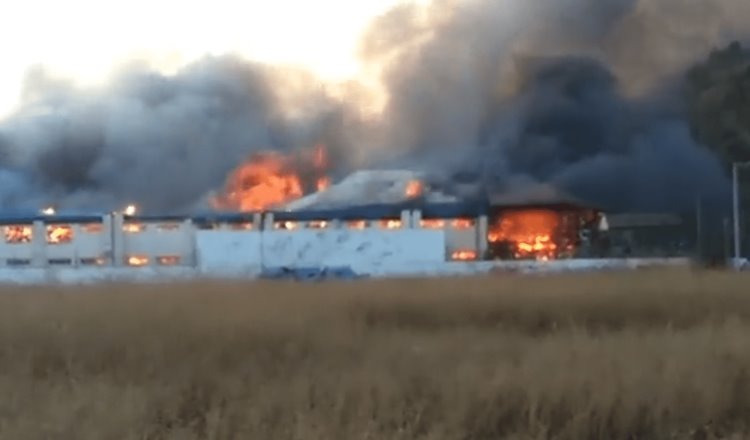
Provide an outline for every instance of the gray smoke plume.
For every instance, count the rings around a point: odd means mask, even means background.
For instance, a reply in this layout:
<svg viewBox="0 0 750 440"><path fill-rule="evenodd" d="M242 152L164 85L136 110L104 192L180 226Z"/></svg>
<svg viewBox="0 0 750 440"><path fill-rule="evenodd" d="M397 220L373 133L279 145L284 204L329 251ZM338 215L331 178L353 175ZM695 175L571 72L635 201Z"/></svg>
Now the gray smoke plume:
<svg viewBox="0 0 750 440"><path fill-rule="evenodd" d="M108 87L100 90L78 90L69 84L53 79L38 71L29 76L22 110L0 125L0 207L35 210L50 203L69 209L90 210L118 209L130 202L136 202L146 211L165 213L189 209L211 190L220 187L228 173L256 149L290 150L323 140L336 150L342 142L330 128L341 122L339 105L324 96L303 73L284 71L284 79L274 69L230 58L205 59L170 77L138 70L121 72ZM285 111L293 105L296 114Z"/></svg>
<svg viewBox="0 0 750 440"><path fill-rule="evenodd" d="M715 157L692 139L681 99L681 80L687 67L705 57L712 47L743 37L750 29L750 2L743 0L559 0L541 1L516 0L437 1L428 6L402 6L379 18L362 44L362 56L376 66L384 64L383 79L390 98L384 113L388 144L418 163L441 168L464 164L462 174L473 173L499 189L530 181L549 181L602 206L623 209L678 209L693 205L697 194L719 196L727 189L724 173Z"/></svg>
<svg viewBox="0 0 750 440"><path fill-rule="evenodd" d="M270 148L286 151L324 141L342 170L366 165L413 167L439 175L470 176L498 190L529 181L551 182L602 206L626 209L679 209L692 204L697 194L722 194L727 182L716 157L692 139L680 95L680 82L688 66L705 57L712 48L743 37L750 28L750 1L741 0L438 0L426 6L403 4L374 21L361 42L362 60L369 69L379 71L388 101L379 118L362 118L353 96L333 100L310 75L226 58L204 59L169 77L138 69L122 72L105 89L83 90L39 72L29 75L21 111L0 124L0 207L36 209L48 203L78 209L114 209L134 200L147 210L161 212L190 209L222 184L227 173L254 150Z"/></svg>

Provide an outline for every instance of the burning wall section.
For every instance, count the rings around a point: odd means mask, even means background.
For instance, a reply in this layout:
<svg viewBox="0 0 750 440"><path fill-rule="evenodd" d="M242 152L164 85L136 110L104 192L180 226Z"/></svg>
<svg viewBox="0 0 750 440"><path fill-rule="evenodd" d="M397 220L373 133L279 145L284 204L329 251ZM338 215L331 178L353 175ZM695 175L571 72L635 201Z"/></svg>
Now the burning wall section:
<svg viewBox="0 0 750 440"><path fill-rule="evenodd" d="M597 217L594 211L583 209L540 207L531 207L527 208L515 208L496 211L489 228L488 237L488 249L491 257L501 259L531 259L543 261L564 258L573 258L584 240L588 237L586 233L594 228Z"/></svg>
<svg viewBox="0 0 750 440"><path fill-rule="evenodd" d="M591 245L595 237L601 215L599 211L549 185L528 186L523 190L491 198L487 239L488 243L488 254L489 258L506 259L537 260L544 261L577 256L582 246Z"/></svg>

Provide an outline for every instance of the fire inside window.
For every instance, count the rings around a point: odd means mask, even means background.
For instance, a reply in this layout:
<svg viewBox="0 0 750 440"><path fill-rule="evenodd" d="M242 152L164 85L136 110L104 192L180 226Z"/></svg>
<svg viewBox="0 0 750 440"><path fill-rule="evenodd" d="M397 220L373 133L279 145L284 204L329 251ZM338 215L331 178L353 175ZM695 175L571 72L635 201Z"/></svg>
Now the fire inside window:
<svg viewBox="0 0 750 440"><path fill-rule="evenodd" d="M129 266L138 267L140 267L145 266L149 264L149 259L147 256L131 255L126 258L126 261Z"/></svg>
<svg viewBox="0 0 750 440"><path fill-rule="evenodd" d="M82 231L86 233L94 234L97 233L101 233L103 230L103 225L99 223L91 223L89 224L85 224L81 226Z"/></svg>
<svg viewBox="0 0 750 440"><path fill-rule="evenodd" d="M452 252L451 256L451 260L458 261L473 261L478 259L478 253L474 250L469 249L465 250L459 250Z"/></svg>
<svg viewBox="0 0 750 440"><path fill-rule="evenodd" d="M329 222L322 220L315 220L317 221L312 221L308 222L307 227L311 229L324 229L328 227L329 226Z"/></svg>
<svg viewBox="0 0 750 440"><path fill-rule="evenodd" d="M101 266L105 264L106 262L106 258L102 257L95 257L91 258L81 258L80 261L81 266L82 265L93 266Z"/></svg>
<svg viewBox="0 0 750 440"><path fill-rule="evenodd" d="M449 225L452 229L467 229L472 227L475 225L475 221L472 219L456 219L452 220L434 219L423 219L420 223L420 227L427 229L442 229Z"/></svg>
<svg viewBox="0 0 750 440"><path fill-rule="evenodd" d="M179 264L181 260L181 257L176 255L169 255L167 256L161 256L157 257L157 261L159 265L166 266L174 266Z"/></svg>
<svg viewBox="0 0 750 440"><path fill-rule="evenodd" d="M174 231L179 229L180 225L177 223L164 223L158 225L157 228L160 231Z"/></svg>
<svg viewBox="0 0 750 440"><path fill-rule="evenodd" d="M253 223L249 222L243 222L241 223L232 223L231 225L231 229L234 230L240 231L245 230L252 230L254 226Z"/></svg>
<svg viewBox="0 0 750 440"><path fill-rule="evenodd" d="M352 221L348 221L346 224L349 229L364 230L367 226L367 221L365 220L354 220Z"/></svg>
<svg viewBox="0 0 750 440"><path fill-rule="evenodd" d="M142 231L145 230L145 225L140 223L125 223L123 226L123 231L129 233L137 233Z"/></svg>
<svg viewBox="0 0 750 440"><path fill-rule="evenodd" d="M420 223L420 227L427 229L441 229L445 227L445 221L441 219L423 219Z"/></svg>
<svg viewBox="0 0 750 440"><path fill-rule="evenodd" d="M73 239L73 230L71 226L67 225L47 225L46 228L47 243L52 244L61 244L70 243Z"/></svg>
<svg viewBox="0 0 750 440"><path fill-rule="evenodd" d="M4 227L4 234L6 243L13 244L17 244L30 243L33 237L32 233L32 229L31 225L10 225Z"/></svg>
<svg viewBox="0 0 750 440"><path fill-rule="evenodd" d="M280 222L276 222L274 226L275 226L275 229L292 230L294 230L298 228L298 223L293 221L282 221Z"/></svg>
<svg viewBox="0 0 750 440"><path fill-rule="evenodd" d="M451 222L451 226L456 229L467 229L475 226L475 220L471 219L456 219Z"/></svg>
<svg viewBox="0 0 750 440"><path fill-rule="evenodd" d="M402 221L399 219L384 219L379 222L381 228L388 229L400 229L402 226Z"/></svg>

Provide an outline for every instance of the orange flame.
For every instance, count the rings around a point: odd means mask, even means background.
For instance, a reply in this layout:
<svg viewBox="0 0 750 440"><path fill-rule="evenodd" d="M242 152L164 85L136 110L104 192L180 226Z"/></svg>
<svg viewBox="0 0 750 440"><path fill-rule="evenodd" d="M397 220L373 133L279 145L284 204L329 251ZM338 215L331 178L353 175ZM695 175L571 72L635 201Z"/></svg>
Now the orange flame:
<svg viewBox="0 0 750 440"><path fill-rule="evenodd" d="M441 219L423 219L420 223L420 227L427 229L441 229L445 227L445 221Z"/></svg>
<svg viewBox="0 0 750 440"><path fill-rule="evenodd" d="M457 219L452 222L452 227L456 229L468 229L474 226L474 220L470 219Z"/></svg>
<svg viewBox="0 0 750 440"><path fill-rule="evenodd" d="M128 256L126 260L128 265L130 266L139 267L145 266L149 264L149 259L147 256L135 255L131 255L133 256Z"/></svg>
<svg viewBox="0 0 750 440"><path fill-rule="evenodd" d="M33 237L32 232L32 227L27 225L12 225L4 227L5 242L14 244L19 243L30 243Z"/></svg>
<svg viewBox="0 0 750 440"><path fill-rule="evenodd" d="M443 229L449 223L445 220L441 219L422 219L420 223L420 227L427 229ZM454 229L469 229L474 225L474 221L470 219L465 219L461 218L450 221L450 227Z"/></svg>
<svg viewBox="0 0 750 440"><path fill-rule="evenodd" d="M329 188L331 183L330 178L326 177L322 177L317 179L316 186L317 191L322 191L328 188Z"/></svg>
<svg viewBox="0 0 750 440"><path fill-rule="evenodd" d="M400 229L402 226L402 222L401 220L393 219L388 219L384 220L381 220L380 223L381 227L385 229Z"/></svg>
<svg viewBox="0 0 750 440"><path fill-rule="evenodd" d="M322 191L330 186L330 179L325 175L328 165L327 154L324 145L317 145L311 152L294 155L286 155L276 152L266 152L256 153L238 167L228 176L224 189L219 196L212 198L211 203L216 209L246 212L259 211L280 206L305 195L308 189Z"/></svg>
<svg viewBox="0 0 750 440"><path fill-rule="evenodd" d="M362 230L366 228L367 226L367 221L363 220L354 220L347 222L347 224L348 228L358 230Z"/></svg>
<svg viewBox="0 0 750 440"><path fill-rule="evenodd" d="M509 245L514 258L522 259L533 258L540 260L548 260L557 257L558 246L554 238L560 223L560 217L557 212L545 210L523 210L503 213L500 218L490 229L487 240L492 244L505 243Z"/></svg>
<svg viewBox="0 0 750 440"><path fill-rule="evenodd" d="M452 252L451 259L455 261L472 261L477 259L478 255L476 251L472 250L460 250Z"/></svg>
<svg viewBox="0 0 750 440"><path fill-rule="evenodd" d="M59 244L68 243L72 241L73 237L73 231L71 227L67 225L50 225L46 227L47 237L47 242L51 244Z"/></svg>
<svg viewBox="0 0 750 440"><path fill-rule="evenodd" d="M405 191L405 195L409 198L416 198L421 196L423 192L424 188L422 182L418 180L410 180L407 184Z"/></svg>

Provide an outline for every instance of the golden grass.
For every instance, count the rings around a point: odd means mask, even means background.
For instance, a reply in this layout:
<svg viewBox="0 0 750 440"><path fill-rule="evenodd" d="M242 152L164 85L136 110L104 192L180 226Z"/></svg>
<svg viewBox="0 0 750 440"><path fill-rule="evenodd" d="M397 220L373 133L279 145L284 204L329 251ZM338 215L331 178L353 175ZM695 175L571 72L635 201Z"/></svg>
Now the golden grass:
<svg viewBox="0 0 750 440"><path fill-rule="evenodd" d="M143 286L115 285L80 288L5 288L0 300L0 439L500 439L746 438L750 433L750 277L737 274L657 271L625 274L570 275L547 278L506 277L313 284L261 283L201 283Z"/></svg>

